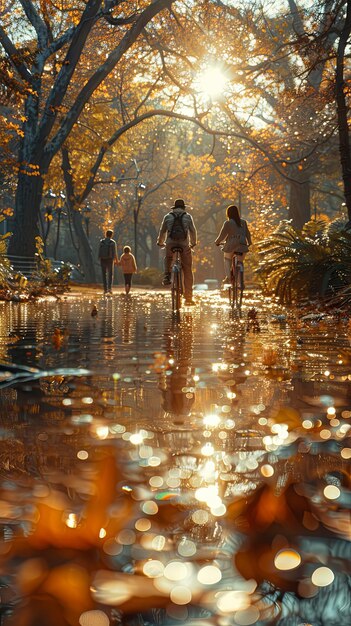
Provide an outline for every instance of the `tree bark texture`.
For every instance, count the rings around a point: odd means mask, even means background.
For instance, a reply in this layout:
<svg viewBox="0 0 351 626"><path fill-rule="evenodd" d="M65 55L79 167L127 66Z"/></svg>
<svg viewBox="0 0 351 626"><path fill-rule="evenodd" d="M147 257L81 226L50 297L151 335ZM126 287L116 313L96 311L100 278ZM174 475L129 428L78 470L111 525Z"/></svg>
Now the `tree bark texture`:
<svg viewBox="0 0 351 626"><path fill-rule="evenodd" d="M14 231L9 243L8 252L11 255L30 257L33 258L36 252L36 237L40 236L39 225L39 217L43 186L43 179L41 175L34 176L23 173L19 173L18 182L16 193L16 201L15 224Z"/></svg>
<svg viewBox="0 0 351 626"><path fill-rule="evenodd" d="M338 46L337 53L335 92L337 111L340 160L341 165L345 199L349 222L351 219L351 163L350 144L348 120L348 109L345 92L344 71L344 66L345 50L351 31L351 0L347 1L347 13Z"/></svg>
<svg viewBox="0 0 351 626"><path fill-rule="evenodd" d="M288 217L292 222L293 226L298 229L302 229L305 223L311 219L311 209L310 186L310 181L304 177L304 180L300 182L297 180L290 181L289 198L289 208Z"/></svg>

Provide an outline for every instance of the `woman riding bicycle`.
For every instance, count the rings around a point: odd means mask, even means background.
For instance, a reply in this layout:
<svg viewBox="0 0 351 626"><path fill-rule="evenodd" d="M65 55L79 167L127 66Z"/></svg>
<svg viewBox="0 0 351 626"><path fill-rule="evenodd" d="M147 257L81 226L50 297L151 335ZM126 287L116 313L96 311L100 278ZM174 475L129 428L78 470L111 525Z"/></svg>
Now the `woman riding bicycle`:
<svg viewBox="0 0 351 626"><path fill-rule="evenodd" d="M246 221L240 218L238 207L234 205L229 205L226 210L227 219L224 223L218 236L215 241L216 246L223 244L222 248L224 255L224 267L226 276L223 282L230 282L231 267L234 254L236 254L241 262L243 261L247 253L252 242L250 232Z"/></svg>

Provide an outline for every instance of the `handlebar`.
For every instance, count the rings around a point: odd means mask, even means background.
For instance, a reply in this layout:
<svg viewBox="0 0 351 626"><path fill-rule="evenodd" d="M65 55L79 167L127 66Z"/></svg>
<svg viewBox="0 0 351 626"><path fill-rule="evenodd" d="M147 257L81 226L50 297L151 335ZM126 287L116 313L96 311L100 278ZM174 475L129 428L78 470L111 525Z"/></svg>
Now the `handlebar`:
<svg viewBox="0 0 351 626"><path fill-rule="evenodd" d="M240 256L245 253L244 252L234 251L231 253L229 253L236 256ZM226 243L220 244L214 244L218 247L220 247L220 248L223 253L223 248L225 244Z"/></svg>
<svg viewBox="0 0 351 626"><path fill-rule="evenodd" d="M165 244L161 244L157 243L156 245L162 249L165 249L166 247L166 245ZM189 246L191 249L196 248L194 247L198 244L196 244Z"/></svg>

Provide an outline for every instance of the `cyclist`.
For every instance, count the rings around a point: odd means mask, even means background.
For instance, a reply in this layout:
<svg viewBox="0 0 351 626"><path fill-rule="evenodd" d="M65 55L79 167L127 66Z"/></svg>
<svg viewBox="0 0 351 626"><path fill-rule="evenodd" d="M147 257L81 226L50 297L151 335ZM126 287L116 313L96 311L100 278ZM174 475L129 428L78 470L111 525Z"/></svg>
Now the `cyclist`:
<svg viewBox="0 0 351 626"><path fill-rule="evenodd" d="M184 200L179 198L175 200L174 206L170 210L164 217L158 234L157 245L162 247L165 245L166 251L164 263L165 272L162 284L167 285L171 284L171 269L173 256L172 247L178 247L182 249L181 258L184 276L184 288L185 304L191 306L195 304L192 298L193 281L192 262L192 249L197 243L197 233L192 217L186 210Z"/></svg>
<svg viewBox="0 0 351 626"><path fill-rule="evenodd" d="M236 254L242 263L252 243L250 232L246 221L240 218L238 207L234 205L229 205L226 210L227 219L224 223L218 236L214 243L218 246L224 244L222 248L224 255L224 267L226 275L223 282L230 282L230 278L233 255Z"/></svg>

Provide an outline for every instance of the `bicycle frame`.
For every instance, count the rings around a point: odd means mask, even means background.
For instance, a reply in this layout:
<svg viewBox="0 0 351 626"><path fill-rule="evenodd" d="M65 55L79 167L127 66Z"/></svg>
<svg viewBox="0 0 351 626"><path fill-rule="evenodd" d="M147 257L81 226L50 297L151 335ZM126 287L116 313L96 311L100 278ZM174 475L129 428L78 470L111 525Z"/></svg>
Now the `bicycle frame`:
<svg viewBox="0 0 351 626"><path fill-rule="evenodd" d="M180 310L181 306L181 296L183 292L183 273L181 260L181 256L182 248L178 247L174 247L172 250L174 257L172 262L171 275L171 283L172 305L172 311L175 312Z"/></svg>
<svg viewBox="0 0 351 626"><path fill-rule="evenodd" d="M229 290L229 302L232 309L236 308L239 309L241 308L243 295L244 283L244 267L243 262L239 259L237 254L234 254L232 259L231 280Z"/></svg>

